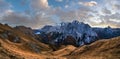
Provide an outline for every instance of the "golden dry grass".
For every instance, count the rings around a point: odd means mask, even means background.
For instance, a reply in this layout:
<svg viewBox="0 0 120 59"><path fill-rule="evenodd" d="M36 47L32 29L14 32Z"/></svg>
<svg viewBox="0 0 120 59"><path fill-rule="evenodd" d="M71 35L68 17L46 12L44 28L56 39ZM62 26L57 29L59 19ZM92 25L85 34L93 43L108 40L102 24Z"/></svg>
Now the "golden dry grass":
<svg viewBox="0 0 120 59"><path fill-rule="evenodd" d="M0 24L0 34L1 36L3 32L4 34L4 31L8 31L11 32L13 37L16 36L20 38L20 42L18 43L13 42L6 38L3 38L0 36L0 59L120 59L120 37L113 38L108 40L109 39L105 39L97 41L89 45L85 45L81 47L78 47L78 48L71 45L65 46L60 49L56 51L52 51L52 48L47 45L40 42L36 40L32 37L28 35L26 35L22 32L18 30L12 28L8 26ZM40 52L36 52L34 49L34 48L40 50Z"/></svg>
<svg viewBox="0 0 120 59"><path fill-rule="evenodd" d="M120 59L120 37L115 37L117 38L108 39L110 40L106 39L100 40L93 43L89 45L85 45L79 48L72 53L70 54L72 55L68 56L68 58L72 58L83 59Z"/></svg>

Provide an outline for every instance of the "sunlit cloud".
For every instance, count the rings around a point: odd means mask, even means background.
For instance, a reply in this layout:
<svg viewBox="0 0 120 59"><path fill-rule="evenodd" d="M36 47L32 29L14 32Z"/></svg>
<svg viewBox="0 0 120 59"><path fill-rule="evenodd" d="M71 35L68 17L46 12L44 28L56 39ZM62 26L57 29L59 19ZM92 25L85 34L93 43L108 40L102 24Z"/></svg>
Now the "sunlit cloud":
<svg viewBox="0 0 120 59"><path fill-rule="evenodd" d="M86 6L90 6L90 7L98 5L97 4L97 2L95 1L92 1L88 2L78 2L78 4Z"/></svg>
<svg viewBox="0 0 120 59"><path fill-rule="evenodd" d="M16 12L18 11L16 10L23 10L21 9L14 9L15 5L13 5L13 4L9 2L4 0L0 0L0 22L3 23L7 23L13 26L19 25L23 25L28 26L34 28L40 28L44 26L49 24L50 25L54 25L61 22L69 22L74 20L78 20L78 21L87 23L91 25L92 26L107 26L109 25L115 27L120 27L119 22L120 24L120 9L119 11L120 7L120 4L117 2L120 2L120 1L116 0L101 0L103 1L96 0L92 1L94 0L88 1L78 0L74 1L76 0L29 0L29 2L26 1L26 4L23 5L29 4L27 5L29 6L28 9L25 11ZM24 2L23 0L22 2Z"/></svg>

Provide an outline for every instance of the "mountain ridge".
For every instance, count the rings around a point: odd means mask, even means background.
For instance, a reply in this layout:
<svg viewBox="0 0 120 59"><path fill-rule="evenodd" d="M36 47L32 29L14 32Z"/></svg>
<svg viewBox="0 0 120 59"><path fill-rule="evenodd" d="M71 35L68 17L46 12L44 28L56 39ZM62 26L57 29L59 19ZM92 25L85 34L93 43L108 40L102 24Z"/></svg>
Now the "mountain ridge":
<svg viewBox="0 0 120 59"><path fill-rule="evenodd" d="M105 28L94 28L90 26L89 25L82 22L76 21L76 20L72 22L68 22L66 23L64 22L58 25L54 26L47 25L40 29L41 30L36 30L35 33L41 36L43 36L44 39L42 40L41 41L45 43L50 43L47 41L51 41L50 44L57 45L58 45L58 46L62 44L65 45L70 44L75 46L79 46L88 44L100 39L107 39L115 37L120 36L120 29L118 28L113 28L109 27ZM70 42L71 39L72 42ZM70 40L68 40L69 38ZM45 37L47 38L44 38Z"/></svg>
<svg viewBox="0 0 120 59"><path fill-rule="evenodd" d="M0 59L56 59L54 58L59 59L89 59L87 58L92 59L119 59L120 57L119 58L120 52L119 54L120 50L120 46L119 48L120 42L119 44L120 40L120 37L117 37L109 39L100 39L94 42L87 44L75 47L77 46L74 45L76 41L75 40L73 37L69 36L65 40L65 42L70 43L74 43L72 44L61 44L61 46L57 46L53 44L50 44L52 42L53 43L51 40L52 40L50 36L46 36L48 35L41 32L40 34L36 34L34 31L34 30L31 29L23 26L19 26L15 28L11 27L10 26L5 24L6 25L0 24ZM43 38L44 40L48 38L45 37L49 37L50 40L49 41L50 43L44 43L42 42ZM111 29L117 31L118 30L117 34L118 32L119 34L119 29ZM43 36L40 35L43 34ZM90 28L89 26L88 29ZM107 28L110 29L112 28ZM102 34L104 34L103 32ZM47 41L49 40L45 40Z"/></svg>

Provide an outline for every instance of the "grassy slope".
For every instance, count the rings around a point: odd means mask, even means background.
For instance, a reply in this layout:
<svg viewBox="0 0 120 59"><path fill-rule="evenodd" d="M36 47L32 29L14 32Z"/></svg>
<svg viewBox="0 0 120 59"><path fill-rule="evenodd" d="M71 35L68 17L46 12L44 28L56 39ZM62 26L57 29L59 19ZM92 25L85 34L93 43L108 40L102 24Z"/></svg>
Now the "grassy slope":
<svg viewBox="0 0 120 59"><path fill-rule="evenodd" d="M114 38L107 40L108 39L104 40L105 39L97 41L89 45L85 45L79 48L78 48L73 52L69 55L68 59L74 59L72 58L76 59L80 59L78 58L83 59L120 59L120 37L115 37L117 38Z"/></svg>
<svg viewBox="0 0 120 59"><path fill-rule="evenodd" d="M8 26L0 24L0 52L1 50L0 57L1 55L0 59L6 57L8 58L6 59L11 58L13 58L10 56L15 56L17 59L17 57L20 58L28 58L26 59L31 58L38 58L45 57L40 54L42 50L43 51L48 51L52 50L49 46L40 42L39 42L31 37L27 35L24 34L24 33L14 29ZM18 43L16 43L10 40L14 40L9 38L4 38L2 37L5 32L6 31L7 31L11 33L11 36L15 37L19 37L20 38L20 42ZM39 50L36 50L37 49Z"/></svg>
<svg viewBox="0 0 120 59"><path fill-rule="evenodd" d="M0 59L51 59L55 58L62 59L120 59L120 37L113 38L108 40L106 39L100 40L93 43L89 45L85 45L81 47L76 48L76 47L70 45L66 46L63 47L65 48L62 48L56 51L52 51L52 49L47 45L40 42L36 40L32 37L28 35L26 35L22 32L5 25L0 24ZM20 38L20 42L16 43L9 40L13 40L11 39L1 37L2 34L3 36L4 31L8 31L11 32L13 37L17 37L16 36ZM39 50L41 51L36 52L34 49L34 48ZM36 47L32 47L31 44L34 46Z"/></svg>

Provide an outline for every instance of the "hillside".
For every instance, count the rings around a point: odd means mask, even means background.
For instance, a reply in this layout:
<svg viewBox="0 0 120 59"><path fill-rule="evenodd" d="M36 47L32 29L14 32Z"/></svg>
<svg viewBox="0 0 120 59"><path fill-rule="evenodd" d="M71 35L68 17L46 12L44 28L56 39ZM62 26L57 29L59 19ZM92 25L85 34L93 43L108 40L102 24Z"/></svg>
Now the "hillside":
<svg viewBox="0 0 120 59"><path fill-rule="evenodd" d="M78 47L76 47L72 45L63 45L59 46L59 49L54 50L56 47L54 45L41 43L39 40L35 39L35 37L31 34L32 32L29 28L23 27L17 28L13 28L5 24L6 25L0 24L0 59L120 59L120 42L119 44L120 40L120 37L117 37L109 39L104 39L98 40L92 43L87 45L83 45ZM72 43L72 38L68 38ZM31 32L31 33L26 34L27 32ZM26 31L26 29L28 30L30 31ZM24 28L23 30L21 29Z"/></svg>
<svg viewBox="0 0 120 59"><path fill-rule="evenodd" d="M108 39L110 40L105 40L105 39L97 41L89 45L85 45L81 47L78 48L70 54L69 53L68 59L120 59L120 42L119 44L120 40L120 37L115 37L117 38Z"/></svg>
<svg viewBox="0 0 120 59"><path fill-rule="evenodd" d="M1 51L0 55L0 59L4 59L7 58L5 59L11 58L9 59L14 58L18 58L16 57L21 58L30 58L30 56L38 56L41 52L42 51L51 51L52 49L47 45L38 41L32 37L28 35L25 34L25 33L10 27L11 26L0 24L0 53Z"/></svg>

